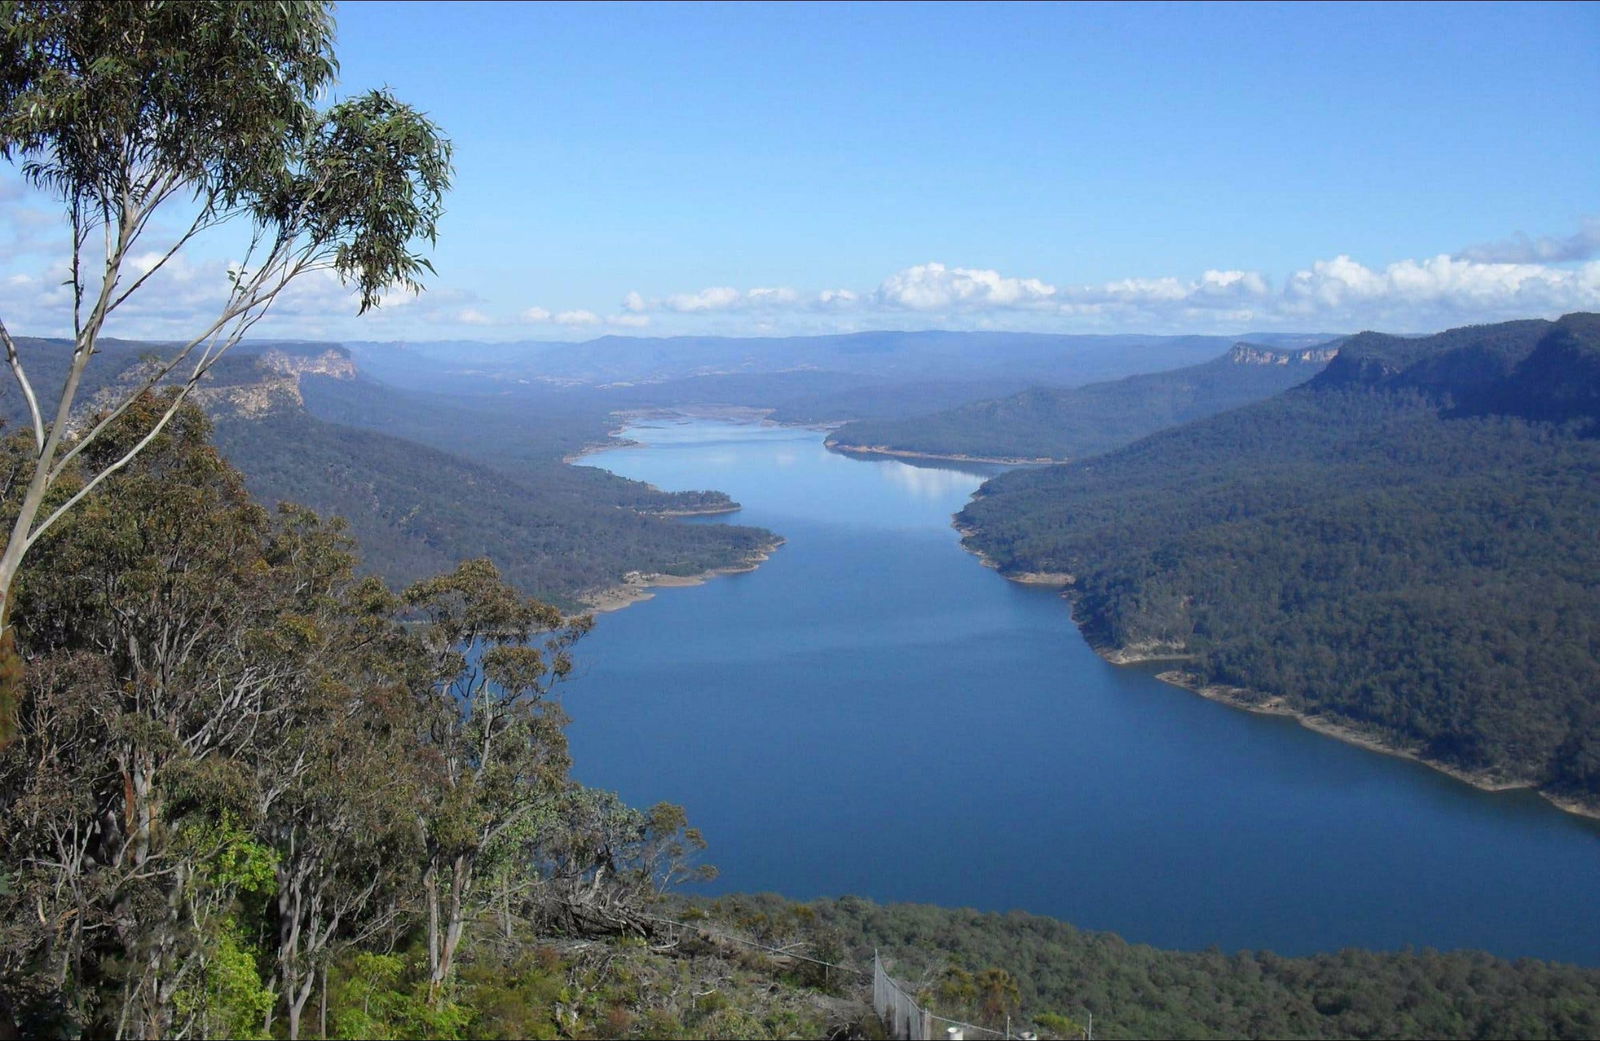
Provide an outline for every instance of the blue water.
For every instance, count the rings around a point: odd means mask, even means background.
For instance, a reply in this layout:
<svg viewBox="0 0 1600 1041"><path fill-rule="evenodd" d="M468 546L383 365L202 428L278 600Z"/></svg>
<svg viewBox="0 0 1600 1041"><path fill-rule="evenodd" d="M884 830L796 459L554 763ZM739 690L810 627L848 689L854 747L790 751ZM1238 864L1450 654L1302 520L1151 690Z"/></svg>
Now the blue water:
<svg viewBox="0 0 1600 1041"><path fill-rule="evenodd" d="M1151 669L1109 666L1086 647L1054 592L1011 584L961 550L950 520L987 473L827 453L818 431L699 421L657 422L627 432L644 446L604 452L588 461L668 489L721 488L745 505L732 519L773 529L789 541L757 571L659 591L654 599L605 616L578 649L579 674L565 689L577 777L639 804L682 802L712 845L707 857L722 873L710 891L775 891L798 900L840 895L1041 913L1169 948L1266 948L1288 955L1351 946L1460 948L1600 965L1600 825L1562 813L1528 792L1483 793L1419 765L1323 738L1289 721L1233 710L1155 680Z"/></svg>

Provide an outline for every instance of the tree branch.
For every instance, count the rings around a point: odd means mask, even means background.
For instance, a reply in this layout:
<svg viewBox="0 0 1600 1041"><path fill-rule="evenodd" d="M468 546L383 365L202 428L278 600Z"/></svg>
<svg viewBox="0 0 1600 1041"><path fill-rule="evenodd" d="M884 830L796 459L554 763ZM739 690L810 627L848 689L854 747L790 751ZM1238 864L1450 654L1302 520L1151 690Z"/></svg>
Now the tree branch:
<svg viewBox="0 0 1600 1041"><path fill-rule="evenodd" d="M139 289L155 274L159 271L191 240L200 233L224 223L235 214L229 213L216 220L208 220L214 201L214 193L188 228L154 264L108 304L104 311L108 315ZM150 217L173 190L169 187L141 206L141 214L137 221L134 232L134 240L141 234Z"/></svg>
<svg viewBox="0 0 1600 1041"><path fill-rule="evenodd" d="M36 449L41 453L45 444L45 433L43 421L36 395L26 374L15 343L4 323L0 319L0 337L3 341L8 361L28 404L36 440Z"/></svg>

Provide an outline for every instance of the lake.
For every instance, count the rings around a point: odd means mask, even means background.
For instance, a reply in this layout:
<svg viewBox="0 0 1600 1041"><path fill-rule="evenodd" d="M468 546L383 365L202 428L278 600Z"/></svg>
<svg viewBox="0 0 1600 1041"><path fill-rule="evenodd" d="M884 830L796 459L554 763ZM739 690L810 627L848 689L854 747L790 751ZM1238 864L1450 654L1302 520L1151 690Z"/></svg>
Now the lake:
<svg viewBox="0 0 1600 1041"><path fill-rule="evenodd" d="M920 465L828 453L817 430L698 420L656 420L625 432L643 445L606 451L586 462L668 489L720 488L745 507L722 519L768 527L789 541L756 571L674 589L601 619L577 650L578 674L564 689L577 777L642 807L663 800L685 804L722 876L705 891L774 891L799 900L842 895L1043 914L1168 948L1264 948L1291 955L1350 946L1460 948L1600 965L1600 823L1562 813L1529 792L1483 793L1420 765L1328 739L1286 720L1230 709L1154 679L1154 668L1110 666L1088 649L1055 591L1007 582L961 549L949 519L994 468Z"/></svg>

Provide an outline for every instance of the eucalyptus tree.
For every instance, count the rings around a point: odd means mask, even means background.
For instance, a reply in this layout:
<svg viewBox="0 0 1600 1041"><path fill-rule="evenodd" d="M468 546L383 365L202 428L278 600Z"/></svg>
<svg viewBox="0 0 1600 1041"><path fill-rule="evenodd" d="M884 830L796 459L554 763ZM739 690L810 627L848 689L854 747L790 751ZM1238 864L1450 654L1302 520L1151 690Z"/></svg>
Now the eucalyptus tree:
<svg viewBox="0 0 1600 1041"><path fill-rule="evenodd" d="M329 964L341 952L364 942L402 917L414 891L422 849L412 809L417 799L416 715L430 692L431 662L421 642L393 619L399 602L376 578L357 579L352 546L340 522L325 522L304 508L284 505L263 555L278 594L289 608L275 625L258 633L257 653L266 659L295 661L298 682L285 690L289 704L271 741L262 741L245 755L256 775L259 830L275 854L275 891L273 895L270 987L283 1013L288 1038L299 1038L304 1010L320 984L325 1004Z"/></svg>
<svg viewBox="0 0 1600 1041"><path fill-rule="evenodd" d="M317 658L305 649L318 599L287 586L266 550L273 523L206 439L206 418L192 406L180 410L132 465L119 471L36 552L18 587L19 629L33 659L15 741L0 752L0 841L11 889L0 902L8 926L38 925L10 939L0 966L0 997L31 991L29 1019L48 1013L96 1034L182 1037L216 1025L214 1003L199 997L242 952L241 906L260 903L273 888L277 854L261 839L263 810L278 794L276 773L254 768L263 759L279 765L296 757L294 720L317 678ZM91 472L141 438L169 401L146 395L79 458ZM29 452L23 433L7 443L13 457Z"/></svg>
<svg viewBox="0 0 1600 1041"><path fill-rule="evenodd" d="M8 873L0 890L0 1031L9 1017L31 1032L128 1036L265 1036L280 1008L291 1038L330 961L409 911L422 874L421 781L418 726L434 695L435 658L394 616L400 602L375 579L357 577L351 545L340 526L293 506L272 517L251 500L240 477L206 440L206 417L192 403L33 554L17 588L19 638L32 656L14 742L0 750L0 860ZM125 450L169 403L152 394L134 405L80 460L89 471ZM0 443L0 472L25 469L29 447L24 432Z"/></svg>
<svg viewBox="0 0 1600 1041"><path fill-rule="evenodd" d="M592 617L566 618L553 606L520 595L505 583L489 560L464 561L454 572L421 582L406 590L403 599L426 622L422 634L435 659L435 693L426 713L421 745L429 751L426 798L417 801L418 822L426 837L422 883L430 989L436 996L448 980L467 924L490 903L478 883L492 870L521 855L540 832L554 829L561 803L571 788L565 728L567 717L551 691L573 669L569 648L592 627Z"/></svg>
<svg viewBox="0 0 1600 1041"><path fill-rule="evenodd" d="M70 360L60 391L34 387L2 314L0 342L30 417L34 467L19 496L0 560L0 697L14 704L18 666L9 619L12 590L25 555L67 512L150 444L214 363L264 318L285 287L313 272L331 271L354 289L362 313L393 288L417 290L431 265L419 249L433 242L451 174L449 143L430 119L381 90L319 108L337 73L331 4L301 0L267 3L200 0L85 3L0 1L0 154L64 207L73 335ZM180 256L204 238L230 239L225 224L238 229L241 252L229 266L214 313L196 314L192 334L143 371L104 411L74 429L80 388L109 321ZM150 389L165 382L178 388L140 437L92 473L81 473L80 457Z"/></svg>

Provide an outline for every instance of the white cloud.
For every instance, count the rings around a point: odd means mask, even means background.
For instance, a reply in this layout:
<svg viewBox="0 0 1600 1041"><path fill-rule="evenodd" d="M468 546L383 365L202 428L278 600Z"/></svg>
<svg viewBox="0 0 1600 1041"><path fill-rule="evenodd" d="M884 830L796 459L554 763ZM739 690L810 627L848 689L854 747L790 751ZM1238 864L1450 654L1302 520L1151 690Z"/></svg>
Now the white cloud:
<svg viewBox="0 0 1600 1041"><path fill-rule="evenodd" d="M667 297L660 305L666 309L682 313L726 310L741 302L745 296L740 291L731 287L710 287L695 293L679 294Z"/></svg>
<svg viewBox="0 0 1600 1041"><path fill-rule="evenodd" d="M1568 311L1600 309L1600 219L1589 219L1572 235L1533 239L1523 235L1459 252L1372 265L1346 254L1316 260L1278 277L1238 268L1070 284L1040 277L1040 272L1008 272L936 262L921 263L890 273L875 285L808 290L785 286L716 286L652 296L636 290L625 293L615 313L578 307L498 308L471 291L438 285L419 296L400 291L384 293L379 307L357 320L357 297L329 271L301 277L283 293L253 335L372 339L474 334L474 330L511 330L532 325L549 329L629 331L660 327L665 333L794 334L909 327L1063 331L1234 332L1255 328L1331 331L1374 328L1407 333L1519 317L1552 317ZM218 314L228 294L227 260L183 254L170 260L115 315L107 333L132 338L167 339L192 335ZM7 207L0 207L0 315L16 333L59 336L71 328L71 299L64 264L18 250L6 255ZM127 278L152 270L160 254L143 252L130 257ZM9 225L13 245L24 235L14 218Z"/></svg>
<svg viewBox="0 0 1600 1041"><path fill-rule="evenodd" d="M748 302L756 306L775 306L789 304L796 302L800 299L800 295L795 289L780 287L772 288L755 288L746 292L745 297Z"/></svg>
<svg viewBox="0 0 1600 1041"><path fill-rule="evenodd" d="M1600 254L1600 217L1588 217L1581 221L1579 229L1571 235L1531 238L1521 231L1509 238L1466 248L1456 255L1458 259L1489 263L1559 263L1590 260Z"/></svg>
<svg viewBox="0 0 1600 1041"><path fill-rule="evenodd" d="M1545 316L1600 307L1600 262L1591 262L1575 269L1528 263L1478 262L1442 254L1423 260L1402 260L1374 270L1343 254L1291 274L1276 304L1284 316L1347 315L1369 322L1405 322L1408 316L1433 315L1433 321L1483 321L1522 316Z"/></svg>
<svg viewBox="0 0 1600 1041"><path fill-rule="evenodd" d="M540 306L532 306L521 311L518 317L522 324L552 324L570 327L589 327L603 324L627 328L638 328L648 326L652 320L647 314L624 313L603 317L595 312L584 309L573 309L555 312Z"/></svg>
<svg viewBox="0 0 1600 1041"><path fill-rule="evenodd" d="M682 314L696 314L730 312L746 312L767 309L780 309L802 303L803 297L799 291L786 287L758 287L743 291L726 285L704 288L696 292L671 294L662 298L648 299L635 290L624 295L622 306L625 311L636 314L667 312Z"/></svg>
<svg viewBox="0 0 1600 1041"><path fill-rule="evenodd" d="M839 288L807 293L787 288L740 289L725 285L649 299L635 290L622 303L625 314L697 318L696 331L710 327L742 332L835 331L892 326L914 311L929 323L954 328L1061 330L1228 331L1267 326L1318 331L1370 327L1410 332L1522 316L1553 316L1571 310L1600 309L1600 261L1574 268L1532 263L1481 262L1446 255L1398 261L1378 269L1343 254L1291 272L1278 289L1262 271L1213 268L1191 278L1174 276L1127 278L1089 284L1059 285L1037 278L931 262L895 271L870 292Z"/></svg>
<svg viewBox="0 0 1600 1041"><path fill-rule="evenodd" d="M933 262L905 269L890 276L881 283L874 295L879 303L913 310L930 311L954 308L977 309L992 307L1024 307L1049 302L1056 294L1056 288L1037 279L1005 277L992 270L947 267L941 263Z"/></svg>

